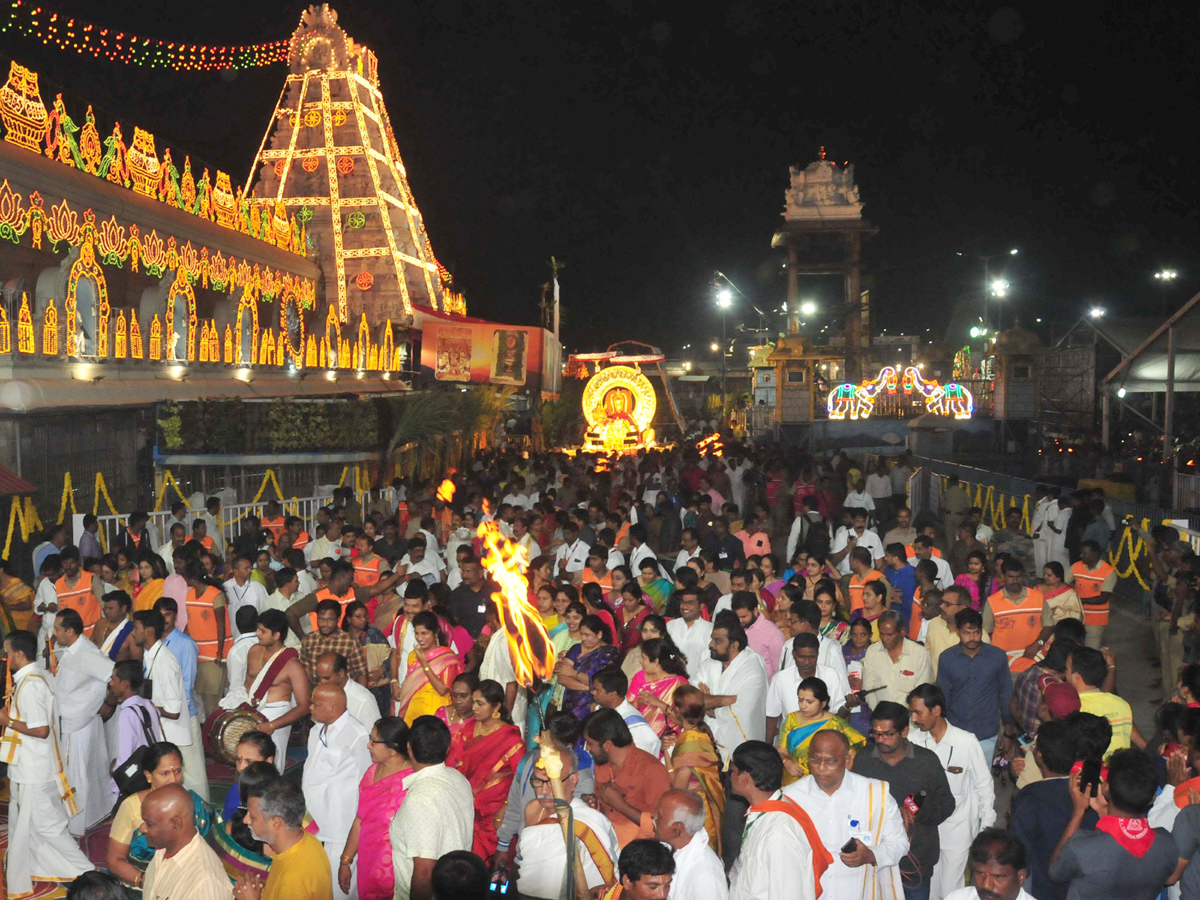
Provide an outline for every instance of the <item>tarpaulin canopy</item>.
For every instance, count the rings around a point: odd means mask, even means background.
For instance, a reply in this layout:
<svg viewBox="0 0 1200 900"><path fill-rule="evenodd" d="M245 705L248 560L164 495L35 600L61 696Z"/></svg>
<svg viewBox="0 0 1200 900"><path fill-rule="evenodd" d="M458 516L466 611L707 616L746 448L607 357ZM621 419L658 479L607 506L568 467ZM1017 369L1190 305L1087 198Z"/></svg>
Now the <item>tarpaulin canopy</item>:
<svg viewBox="0 0 1200 900"><path fill-rule="evenodd" d="M1130 393L1157 393L1166 391L1168 335L1165 331L1113 378L1111 384ZM1193 314L1180 319L1174 326L1174 391L1200 392L1200 314ZM1160 317L1142 318L1089 318L1080 321L1091 327L1099 337L1107 342L1121 354L1122 359L1129 358L1165 321Z"/></svg>

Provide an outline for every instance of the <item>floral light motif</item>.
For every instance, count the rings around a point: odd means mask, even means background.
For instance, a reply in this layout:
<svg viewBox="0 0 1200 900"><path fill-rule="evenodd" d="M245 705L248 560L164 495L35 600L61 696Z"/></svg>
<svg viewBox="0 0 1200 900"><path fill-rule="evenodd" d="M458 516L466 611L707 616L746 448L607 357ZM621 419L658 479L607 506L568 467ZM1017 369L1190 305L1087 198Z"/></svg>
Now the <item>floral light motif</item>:
<svg viewBox="0 0 1200 900"><path fill-rule="evenodd" d="M358 288L363 291L371 289L374 284L374 277L369 271L360 271L355 279L355 283Z"/></svg>
<svg viewBox="0 0 1200 900"><path fill-rule="evenodd" d="M42 353L46 356L57 356L59 351L58 317L53 298L50 298L43 319Z"/></svg>
<svg viewBox="0 0 1200 900"><path fill-rule="evenodd" d="M355 164L354 159L348 156L342 156L337 161L337 171L343 175L349 175L354 172Z"/></svg>

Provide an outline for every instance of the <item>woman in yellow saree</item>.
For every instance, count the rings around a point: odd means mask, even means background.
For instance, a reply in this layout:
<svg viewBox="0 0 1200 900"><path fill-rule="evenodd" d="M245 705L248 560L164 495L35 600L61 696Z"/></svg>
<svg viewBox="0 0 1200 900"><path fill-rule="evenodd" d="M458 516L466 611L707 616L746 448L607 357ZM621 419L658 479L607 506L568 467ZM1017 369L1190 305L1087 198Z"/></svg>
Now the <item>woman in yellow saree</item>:
<svg viewBox="0 0 1200 900"><path fill-rule="evenodd" d="M836 730L845 736L850 744L851 753L855 753L867 743L864 736L828 710L830 700L828 689L823 680L815 677L802 679L797 689L799 711L788 714L781 725L778 741L778 748L783 759L785 770L785 785L809 774L808 754L812 739L819 732L825 730Z"/></svg>
<svg viewBox="0 0 1200 900"><path fill-rule="evenodd" d="M399 686L393 685L396 708L395 716L403 718L407 726L422 715L436 715L438 709L451 704L450 688L453 682L462 670L461 662L452 649L439 645L442 635L440 623L435 613L426 609L413 617L411 624L416 645L409 655L406 678Z"/></svg>
<svg viewBox="0 0 1200 900"><path fill-rule="evenodd" d="M725 813L725 797L721 781L720 760L712 734L705 723L704 696L698 689L688 684L682 684L674 689L669 716L678 733L668 732L663 738L663 748L673 788L695 791L703 800L705 811L705 826L710 846L717 855L721 856L721 836Z"/></svg>
<svg viewBox="0 0 1200 900"><path fill-rule="evenodd" d="M33 615L34 590L14 575L8 559L0 558L0 613L5 634L17 629L27 630Z"/></svg>
<svg viewBox="0 0 1200 900"><path fill-rule="evenodd" d="M167 574L165 562L159 554L147 553L139 557L138 568L140 577L139 584L135 587L132 595L133 603L133 612L153 609L155 603L161 597Z"/></svg>

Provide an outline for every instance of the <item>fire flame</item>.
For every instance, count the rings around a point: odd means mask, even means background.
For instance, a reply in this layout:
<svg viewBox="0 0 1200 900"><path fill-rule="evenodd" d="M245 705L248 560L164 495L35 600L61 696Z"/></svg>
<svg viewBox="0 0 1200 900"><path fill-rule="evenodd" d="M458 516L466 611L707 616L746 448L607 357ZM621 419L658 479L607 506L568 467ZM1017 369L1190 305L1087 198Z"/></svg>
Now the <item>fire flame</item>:
<svg viewBox="0 0 1200 900"><path fill-rule="evenodd" d="M456 491L456 487L453 481L448 477L437 488L435 493L436 499L444 503L450 503L453 499Z"/></svg>
<svg viewBox="0 0 1200 900"><path fill-rule="evenodd" d="M494 520L480 525L476 532L483 543L484 553L482 563L500 589L491 595L500 615L518 683L526 687L533 687L535 677L547 682L554 674L555 653L539 612L529 601L526 573L528 562L525 548L505 538Z"/></svg>
<svg viewBox="0 0 1200 900"><path fill-rule="evenodd" d="M695 448L704 456L712 456L719 457L723 456L723 445L719 431L707 437L697 443Z"/></svg>

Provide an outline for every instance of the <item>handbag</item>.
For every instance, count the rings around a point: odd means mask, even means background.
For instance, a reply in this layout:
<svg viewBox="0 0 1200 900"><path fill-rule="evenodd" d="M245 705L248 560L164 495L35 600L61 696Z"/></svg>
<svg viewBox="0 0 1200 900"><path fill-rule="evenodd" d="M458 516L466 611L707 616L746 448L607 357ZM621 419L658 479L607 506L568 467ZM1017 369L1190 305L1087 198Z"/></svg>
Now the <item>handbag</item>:
<svg viewBox="0 0 1200 900"><path fill-rule="evenodd" d="M149 783L141 766L146 752L155 741L149 715L144 708L139 707L140 722L146 744L135 749L126 760L114 769L112 777L119 790L119 795L123 798L131 794L149 788Z"/></svg>

